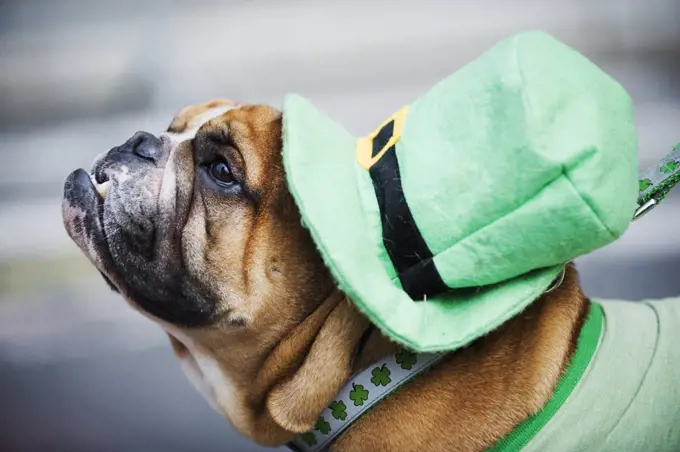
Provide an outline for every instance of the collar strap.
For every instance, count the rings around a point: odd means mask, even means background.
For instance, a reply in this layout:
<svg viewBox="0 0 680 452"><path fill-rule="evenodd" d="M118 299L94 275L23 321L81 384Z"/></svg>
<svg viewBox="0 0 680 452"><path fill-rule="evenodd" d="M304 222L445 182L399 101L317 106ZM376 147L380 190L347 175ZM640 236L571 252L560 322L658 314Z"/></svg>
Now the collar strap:
<svg viewBox="0 0 680 452"><path fill-rule="evenodd" d="M661 159L660 163L642 172L639 181L639 187L638 208L635 213L634 220L639 219L659 204L680 181L680 143L675 146L671 152Z"/></svg>
<svg viewBox="0 0 680 452"><path fill-rule="evenodd" d="M388 356L352 377L318 418L312 431L296 436L288 446L291 450L298 452L318 452L326 450L339 435L345 431L354 421L387 396L392 393L444 357L445 353L428 353L418 354L402 349L396 353Z"/></svg>
<svg viewBox="0 0 680 452"><path fill-rule="evenodd" d="M389 356L357 374L346 384L333 401L320 415L312 431L296 436L288 446L294 452L320 452L328 450L333 441L339 437L354 421L387 396L408 382L414 377L442 359L445 353L417 354L402 349L395 354ZM528 418L520 424L507 436L497 442L486 452L515 451L521 449L539 432L562 406L580 381L595 354L602 334L604 313L601 305L593 303L578 338L577 347L569 365L557 384L553 396L539 413Z"/></svg>
<svg viewBox="0 0 680 452"><path fill-rule="evenodd" d="M295 452L319 452L327 450L335 439L342 433L355 421L381 400L407 383L420 373L440 361L447 353L422 353L418 354L402 349L392 355L388 356L370 366L365 370L354 375L340 391L332 402L320 415L311 431L295 436L293 440L287 444L288 448ZM566 265L552 285L545 293L549 293L559 287L564 280L566 269Z"/></svg>

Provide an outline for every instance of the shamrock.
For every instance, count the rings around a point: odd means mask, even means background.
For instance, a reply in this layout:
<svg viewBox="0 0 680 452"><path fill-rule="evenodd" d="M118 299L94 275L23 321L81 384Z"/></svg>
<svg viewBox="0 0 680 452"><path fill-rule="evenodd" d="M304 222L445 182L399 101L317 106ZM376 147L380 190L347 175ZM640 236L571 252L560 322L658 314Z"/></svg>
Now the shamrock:
<svg viewBox="0 0 680 452"><path fill-rule="evenodd" d="M328 406L332 411L332 415L335 419L344 421L347 417L346 406L343 401L335 401Z"/></svg>
<svg viewBox="0 0 680 452"><path fill-rule="evenodd" d="M371 382L376 386L385 386L391 382L390 374L390 370L383 363L382 367L377 367L372 370L372 375Z"/></svg>
<svg viewBox="0 0 680 452"><path fill-rule="evenodd" d="M314 446L318 443L315 436L312 432L308 432L301 435L301 439L309 446Z"/></svg>
<svg viewBox="0 0 680 452"><path fill-rule="evenodd" d="M662 166L660 169L661 172L668 174L673 172L680 167L680 165L677 161L671 160Z"/></svg>
<svg viewBox="0 0 680 452"><path fill-rule="evenodd" d="M357 385L353 384L353 388L350 392L349 397L354 403L355 406L362 406L367 399L368 401L369 391L365 389L363 385Z"/></svg>
<svg viewBox="0 0 680 452"><path fill-rule="evenodd" d="M331 430L330 424L325 420L323 416L320 416L316 422L314 428L321 433L325 435L327 435Z"/></svg>
<svg viewBox="0 0 680 452"><path fill-rule="evenodd" d="M411 370L413 365L417 363L417 355L414 353L404 349L402 349L395 355L396 363L400 365L402 369L407 370Z"/></svg>
<svg viewBox="0 0 680 452"><path fill-rule="evenodd" d="M651 180L648 178L644 179L639 181L639 190L642 191L643 191L649 188L652 184Z"/></svg>

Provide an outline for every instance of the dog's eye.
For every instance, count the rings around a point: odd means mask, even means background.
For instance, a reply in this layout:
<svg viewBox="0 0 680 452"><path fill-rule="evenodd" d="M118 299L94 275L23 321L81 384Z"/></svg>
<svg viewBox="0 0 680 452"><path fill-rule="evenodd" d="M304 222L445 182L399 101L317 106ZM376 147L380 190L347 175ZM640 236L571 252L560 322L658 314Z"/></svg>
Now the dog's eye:
<svg viewBox="0 0 680 452"><path fill-rule="evenodd" d="M220 160L216 160L210 164L208 170L211 177L219 184L229 184L234 182L234 178L231 172L227 163L223 160L219 159Z"/></svg>

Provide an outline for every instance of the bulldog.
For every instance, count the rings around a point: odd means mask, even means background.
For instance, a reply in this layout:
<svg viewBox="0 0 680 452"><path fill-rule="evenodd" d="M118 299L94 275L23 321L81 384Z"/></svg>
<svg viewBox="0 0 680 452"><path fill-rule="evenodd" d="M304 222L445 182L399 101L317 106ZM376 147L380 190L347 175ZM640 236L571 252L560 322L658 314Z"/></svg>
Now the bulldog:
<svg viewBox="0 0 680 452"><path fill-rule="evenodd" d="M191 382L240 434L263 446L285 445L297 434L313 430L316 419L350 377L399 348L357 309L334 281L302 220L286 183L282 158L282 113L265 105L240 105L221 99L182 109L159 136L143 131L97 158L90 172L79 169L68 176L64 186L63 217L68 234L102 275L106 282L134 308L166 331L173 350ZM593 304L582 292L574 265L567 265L562 282L497 329L445 357L355 420L332 444L333 451L478 451L487 449L544 411L574 356L578 340ZM602 415L617 394L605 390L597 397L586 395ZM598 373L595 365L587 372Z"/></svg>

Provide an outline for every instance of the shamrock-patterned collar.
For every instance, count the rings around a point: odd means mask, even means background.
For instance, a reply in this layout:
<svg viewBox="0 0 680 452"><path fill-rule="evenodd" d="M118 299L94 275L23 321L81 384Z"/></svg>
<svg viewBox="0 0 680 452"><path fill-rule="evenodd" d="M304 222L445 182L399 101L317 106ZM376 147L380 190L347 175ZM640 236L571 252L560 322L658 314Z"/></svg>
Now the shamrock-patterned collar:
<svg viewBox="0 0 680 452"><path fill-rule="evenodd" d="M444 357L445 353L427 354L417 354L402 350L376 363L353 377L339 393L334 401L322 412L312 431L297 436L288 445L290 449L296 452L319 452L328 450L332 442L360 416L385 397L406 383L419 373L437 362ZM593 303L578 338L577 347L565 372L561 377L552 397L540 412L529 417L515 428L512 433L495 443L487 452L517 451L526 445L537 432L541 430L565 402L580 380L594 355L599 343L603 326L603 308L599 303Z"/></svg>
<svg viewBox="0 0 680 452"><path fill-rule="evenodd" d="M390 355L355 375L340 391L332 402L321 414L312 431L296 436L288 446L291 450L298 452L314 452L326 450L334 440L358 418L385 397L399 388L421 372L434 364L444 357L445 353L416 354L403 349L394 354Z"/></svg>

